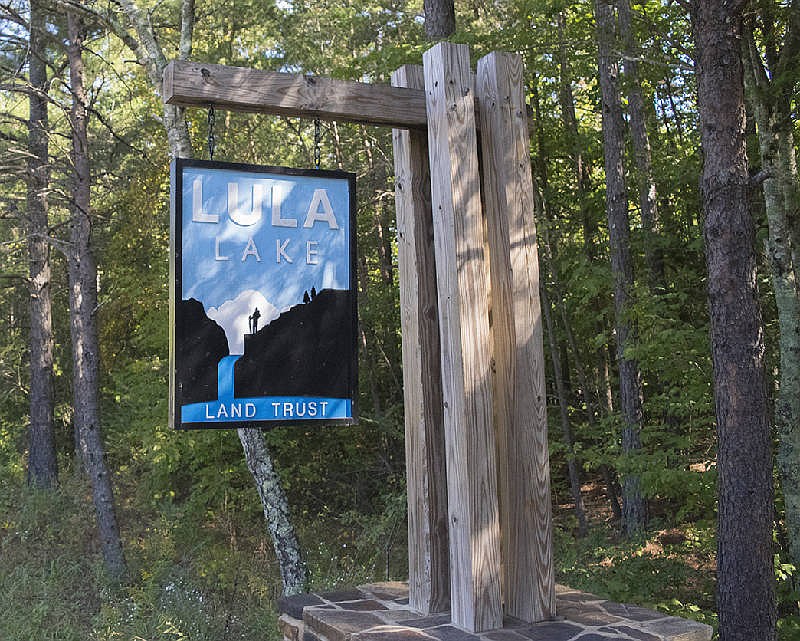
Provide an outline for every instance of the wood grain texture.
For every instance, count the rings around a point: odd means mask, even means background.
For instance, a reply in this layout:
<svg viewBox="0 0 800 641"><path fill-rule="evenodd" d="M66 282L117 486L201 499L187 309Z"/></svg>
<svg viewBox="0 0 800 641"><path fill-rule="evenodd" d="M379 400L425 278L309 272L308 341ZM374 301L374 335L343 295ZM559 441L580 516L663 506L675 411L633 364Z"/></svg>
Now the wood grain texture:
<svg viewBox="0 0 800 641"><path fill-rule="evenodd" d="M369 84L312 76L290 74L212 64L176 60L169 63L164 72L162 88L164 101L169 104L184 106L200 106L213 104L217 107L233 110L293 116L317 117L370 124L425 129L427 120L424 91L380 84Z"/></svg>
<svg viewBox="0 0 800 641"><path fill-rule="evenodd" d="M529 622L543 621L555 614L555 586L552 556L552 528L542 327L539 293L539 273L526 110L522 82L523 67L520 55L492 53L478 61L477 88L482 131L483 190L489 245L492 301L492 333L495 369L495 412L499 475L505 606L507 614Z"/></svg>
<svg viewBox="0 0 800 641"><path fill-rule="evenodd" d="M492 414L487 277L480 192L474 101L467 46L441 42L423 55L427 108L431 185L442 354L442 370L449 507L451 592L451 616L453 624L472 632L503 627L500 581L500 538L497 501L497 476Z"/></svg>
<svg viewBox="0 0 800 641"><path fill-rule="evenodd" d="M447 497L437 292L430 193L430 174L426 133L420 130L394 129L393 133L402 344L407 492L408 496L409 607L425 614L449 610L450 602ZM407 65L392 73L392 86L424 88L423 67Z"/></svg>

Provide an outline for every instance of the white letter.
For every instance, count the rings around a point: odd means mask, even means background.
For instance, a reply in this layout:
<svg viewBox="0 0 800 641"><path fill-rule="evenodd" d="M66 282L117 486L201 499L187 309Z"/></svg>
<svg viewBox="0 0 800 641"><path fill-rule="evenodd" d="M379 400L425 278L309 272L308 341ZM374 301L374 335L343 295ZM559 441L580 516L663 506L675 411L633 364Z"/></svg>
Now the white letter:
<svg viewBox="0 0 800 641"><path fill-rule="evenodd" d="M230 260L230 257L221 255L220 250L220 240L218 236L215 240L215 261L225 261Z"/></svg>
<svg viewBox="0 0 800 641"><path fill-rule="evenodd" d="M278 184L272 187L272 209L271 222L273 226L280 227L297 227L297 220L292 218L285 219L281 218L282 189L280 191Z"/></svg>
<svg viewBox="0 0 800 641"><path fill-rule="evenodd" d="M247 402L245 405L245 414L246 418L253 418L256 413L256 408L255 404L251 402Z"/></svg>
<svg viewBox="0 0 800 641"><path fill-rule="evenodd" d="M278 413L280 405L280 403L278 402L272 402L271 404L273 408L273 412L274 412L276 418L278 417Z"/></svg>
<svg viewBox="0 0 800 641"><path fill-rule="evenodd" d="M301 417L305 416L306 410L306 403L304 402L297 402L296 405L296 411L297 417ZM300 409L302 406L302 414L300 410Z"/></svg>
<svg viewBox="0 0 800 641"><path fill-rule="evenodd" d="M293 407L292 403L288 402L284 402L283 404L283 408L284 416L287 417L292 417L293 415Z"/></svg>
<svg viewBox="0 0 800 641"><path fill-rule="evenodd" d="M241 403L231 404L231 417L234 418L241 417L242 413L242 408Z"/></svg>
<svg viewBox="0 0 800 641"><path fill-rule="evenodd" d="M234 223L243 226L249 226L254 224L260 220L262 215L262 205L264 194L264 184L256 182L252 188L252 206L250 212L239 206L238 189L238 183L228 183L228 210L229 216Z"/></svg>
<svg viewBox="0 0 800 641"><path fill-rule="evenodd" d="M212 419L215 417L211 415L209 411L209 406L206 402L205 407L205 414L206 414L205 418L208 419Z"/></svg>
<svg viewBox="0 0 800 641"><path fill-rule="evenodd" d="M252 237L249 237L247 245L242 255L241 262L245 261L247 257L251 255L256 257L257 262L262 262L256 246Z"/></svg>
<svg viewBox="0 0 800 641"><path fill-rule="evenodd" d="M321 402L322 408L322 416L324 417L326 414L326 408L328 404L328 402L324 401Z"/></svg>
<svg viewBox="0 0 800 641"><path fill-rule="evenodd" d="M315 189L303 227L308 228L312 227L316 221L326 221L331 229L339 229L338 225L331 205L325 189ZM323 212L318 211L321 205Z"/></svg>
<svg viewBox="0 0 800 641"><path fill-rule="evenodd" d="M312 245L316 247L319 244L318 241L307 241L307 258L306 263L310 265L318 265L317 255L318 257L318 252L316 249L312 249Z"/></svg>
<svg viewBox="0 0 800 641"><path fill-rule="evenodd" d="M213 223L217 223L219 218L217 214L209 214L203 210L202 203L202 181L200 177L196 177L193 182L192 191L192 222Z"/></svg>
<svg viewBox="0 0 800 641"><path fill-rule="evenodd" d="M317 402L315 401L310 401L308 405L308 412L310 417L316 417L317 413Z"/></svg>
<svg viewBox="0 0 800 641"><path fill-rule="evenodd" d="M218 418L219 418L223 417L228 418L228 414L226 408L224 404L221 404L218 410L217 417Z"/></svg>
<svg viewBox="0 0 800 641"><path fill-rule="evenodd" d="M289 263L293 262L291 258L285 252L287 246L291 239L288 239L281 243L280 239L276 239L276 263L281 263L281 255Z"/></svg>

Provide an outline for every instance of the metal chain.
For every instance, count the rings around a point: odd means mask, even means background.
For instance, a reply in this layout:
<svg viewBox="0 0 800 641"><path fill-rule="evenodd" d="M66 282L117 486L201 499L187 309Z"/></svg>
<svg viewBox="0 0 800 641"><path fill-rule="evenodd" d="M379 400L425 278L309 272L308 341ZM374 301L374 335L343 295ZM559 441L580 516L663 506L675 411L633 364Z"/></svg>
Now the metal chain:
<svg viewBox="0 0 800 641"><path fill-rule="evenodd" d="M215 145L215 133L214 129L215 123L215 110L213 104L209 106L207 119L208 127L208 142L207 140L209 155L209 159L213 160Z"/></svg>
<svg viewBox="0 0 800 641"><path fill-rule="evenodd" d="M318 170L320 169L321 157L321 123L319 118L315 118L314 123L314 157L315 169Z"/></svg>

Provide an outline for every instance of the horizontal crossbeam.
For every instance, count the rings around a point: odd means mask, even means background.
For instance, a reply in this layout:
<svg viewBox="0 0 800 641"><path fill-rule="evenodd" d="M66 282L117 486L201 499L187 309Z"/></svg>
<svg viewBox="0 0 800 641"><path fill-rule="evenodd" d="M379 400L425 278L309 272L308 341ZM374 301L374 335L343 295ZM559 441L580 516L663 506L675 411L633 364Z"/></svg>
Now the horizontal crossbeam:
<svg viewBox="0 0 800 641"><path fill-rule="evenodd" d="M421 90L332 79L324 77L283 73L213 64L175 60L169 63L163 74L163 100L177 106L201 106L208 105L231 110L346 121L400 128L424 129L427 125L425 92Z"/></svg>

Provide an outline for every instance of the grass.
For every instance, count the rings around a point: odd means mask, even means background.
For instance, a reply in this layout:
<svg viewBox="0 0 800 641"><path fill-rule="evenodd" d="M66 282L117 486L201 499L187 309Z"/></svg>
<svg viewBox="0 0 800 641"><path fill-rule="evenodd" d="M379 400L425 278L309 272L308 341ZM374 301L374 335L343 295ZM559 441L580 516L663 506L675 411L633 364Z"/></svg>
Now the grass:
<svg viewBox="0 0 800 641"><path fill-rule="evenodd" d="M275 603L281 589L278 571L256 499L254 509L221 505L211 509L201 501L166 499L139 505L129 498L120 513L131 579L124 585L111 585L105 578L93 527L94 515L86 482L69 471L62 473L61 487L55 492L28 491L20 472L7 472L0 475L0 639L7 641L274 641L278 639ZM659 528L657 523L636 542L619 538L600 502L589 502L590 530L587 537L576 539L572 533L574 525L569 506L556 507L554 542L558 582L619 602L633 603L714 625L714 569L715 547L713 522L673 524ZM310 518L298 524L309 564L312 587L320 591L388 578L404 579L406 551L401 497L392 497L377 515L348 514L324 525ZM784 609L779 625L780 641L800 641L800 619Z"/></svg>
<svg viewBox="0 0 800 641"><path fill-rule="evenodd" d="M3 511L0 535L0 639L8 641L184 641L259 641L278 638L274 604L279 588L270 552L244 534L236 546L217 524L182 523L183 514L178 510L168 510L137 527L129 514L122 516L131 578L126 585L112 585L106 581L92 525L94 517L86 486L80 479L62 474L62 487L54 492L28 491L22 483L2 483Z"/></svg>

